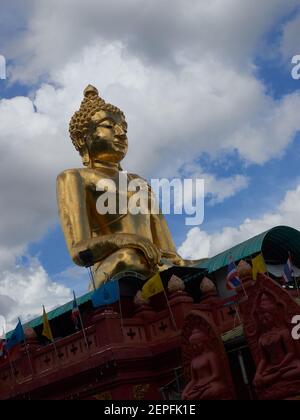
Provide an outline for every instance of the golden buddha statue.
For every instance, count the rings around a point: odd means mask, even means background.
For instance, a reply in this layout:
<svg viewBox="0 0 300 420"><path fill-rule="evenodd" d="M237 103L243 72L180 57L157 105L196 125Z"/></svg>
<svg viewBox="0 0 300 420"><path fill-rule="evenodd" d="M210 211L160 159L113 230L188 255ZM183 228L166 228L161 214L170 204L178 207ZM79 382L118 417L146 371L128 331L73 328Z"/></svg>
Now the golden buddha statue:
<svg viewBox="0 0 300 420"><path fill-rule="evenodd" d="M123 112L115 106L108 104L100 97L96 88L90 85L84 90L84 97L79 111L75 113L70 122L70 133L73 144L82 157L85 168L66 170L57 177L57 196L61 223L71 257L76 264L83 266L87 265L82 255L89 254L95 281L95 286L98 287L109 278L123 271L134 271L146 277L150 276L166 265L183 265L184 261L177 253L165 219L161 213L137 214L118 212L114 214L100 214L97 210L97 201L103 192L98 190L97 186L101 180L110 180L114 182L118 190L119 176L121 170L120 163L128 151L127 124ZM125 173L128 181L140 178L136 175ZM146 184L148 188L147 194L151 195L150 185ZM125 199L129 201L129 192Z"/></svg>

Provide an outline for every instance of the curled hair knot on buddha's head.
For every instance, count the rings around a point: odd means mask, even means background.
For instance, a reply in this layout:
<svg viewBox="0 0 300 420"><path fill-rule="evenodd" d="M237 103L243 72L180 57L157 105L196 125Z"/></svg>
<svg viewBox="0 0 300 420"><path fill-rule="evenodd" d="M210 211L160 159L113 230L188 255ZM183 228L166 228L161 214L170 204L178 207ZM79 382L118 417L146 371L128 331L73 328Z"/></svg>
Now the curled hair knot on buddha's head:
<svg viewBox="0 0 300 420"><path fill-rule="evenodd" d="M89 162L89 158L87 148L85 142L86 136L88 132L88 128L93 116L98 112L102 110L110 112L119 114L125 118L124 113L120 109L113 105L106 103L99 95L98 89L91 85L88 85L84 91L84 98L81 103L80 109L74 113L71 119L69 127L69 131L72 142L77 150L83 158L83 163L87 166Z"/></svg>

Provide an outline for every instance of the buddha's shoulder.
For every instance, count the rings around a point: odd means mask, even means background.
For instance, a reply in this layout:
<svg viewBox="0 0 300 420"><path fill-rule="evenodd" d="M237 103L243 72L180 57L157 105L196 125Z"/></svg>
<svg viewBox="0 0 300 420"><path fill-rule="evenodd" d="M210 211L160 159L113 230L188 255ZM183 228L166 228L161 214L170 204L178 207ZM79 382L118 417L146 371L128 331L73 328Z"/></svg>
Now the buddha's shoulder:
<svg viewBox="0 0 300 420"><path fill-rule="evenodd" d="M72 168L74 169L69 169L65 170L58 175L57 178L58 181L62 181L69 178L76 177L80 177L83 175L83 171L85 171L85 168Z"/></svg>
<svg viewBox="0 0 300 420"><path fill-rule="evenodd" d="M102 176L106 176L105 172L102 173L101 171L93 169L85 168L72 168L74 169L69 169L65 170L59 174L57 178L58 182L61 181L61 182L66 181L69 179L75 179L82 178L83 180L87 180L96 177L101 178Z"/></svg>
<svg viewBox="0 0 300 420"><path fill-rule="evenodd" d="M148 183L148 181L144 178L137 174L129 173L128 172L128 176L129 180L140 180L146 183Z"/></svg>

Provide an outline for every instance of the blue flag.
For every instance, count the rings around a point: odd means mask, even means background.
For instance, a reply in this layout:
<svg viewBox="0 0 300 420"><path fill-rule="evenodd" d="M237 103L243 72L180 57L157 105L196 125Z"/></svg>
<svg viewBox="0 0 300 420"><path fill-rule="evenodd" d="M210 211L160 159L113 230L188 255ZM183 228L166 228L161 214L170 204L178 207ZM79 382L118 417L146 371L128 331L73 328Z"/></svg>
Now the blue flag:
<svg viewBox="0 0 300 420"><path fill-rule="evenodd" d="M120 297L118 281L116 280L112 280L114 281L109 281L105 283L93 293L92 298L91 296L92 303L94 307L98 307L102 306L109 305L118 301Z"/></svg>
<svg viewBox="0 0 300 420"><path fill-rule="evenodd" d="M241 285L241 281L238 274L237 268L234 262L232 260L228 266L228 271L226 279L226 286L228 290L232 290L236 288L240 285Z"/></svg>
<svg viewBox="0 0 300 420"><path fill-rule="evenodd" d="M8 351L10 350L18 344L24 341L25 338L24 333L23 327L21 323L20 318L15 329L9 339L8 338L6 344L6 348Z"/></svg>

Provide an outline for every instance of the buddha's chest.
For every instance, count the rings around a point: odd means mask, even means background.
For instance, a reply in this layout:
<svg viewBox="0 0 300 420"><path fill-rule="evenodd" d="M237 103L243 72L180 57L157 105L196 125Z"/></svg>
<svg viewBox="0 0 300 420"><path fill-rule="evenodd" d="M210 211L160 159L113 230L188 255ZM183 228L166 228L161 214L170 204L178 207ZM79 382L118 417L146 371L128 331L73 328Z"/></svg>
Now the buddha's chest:
<svg viewBox="0 0 300 420"><path fill-rule="evenodd" d="M90 223L94 232L100 231L108 234L111 230L133 232L137 229L139 234L144 234L144 230L149 228L149 217L153 200L151 190L146 181L130 175L122 173L122 175L109 177L100 177L89 182L86 189L87 205L90 218Z"/></svg>
<svg viewBox="0 0 300 420"><path fill-rule="evenodd" d="M148 208L151 201L155 200L150 187L145 180L122 173L118 176L110 177L99 177L99 179L94 179L87 184L87 200L90 205L96 205L97 211L102 214L101 208L105 205L105 209L110 208L111 212L122 213L126 210L132 210L135 212L134 207L144 207Z"/></svg>

